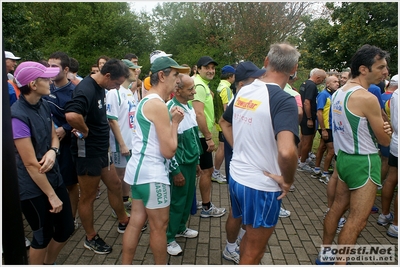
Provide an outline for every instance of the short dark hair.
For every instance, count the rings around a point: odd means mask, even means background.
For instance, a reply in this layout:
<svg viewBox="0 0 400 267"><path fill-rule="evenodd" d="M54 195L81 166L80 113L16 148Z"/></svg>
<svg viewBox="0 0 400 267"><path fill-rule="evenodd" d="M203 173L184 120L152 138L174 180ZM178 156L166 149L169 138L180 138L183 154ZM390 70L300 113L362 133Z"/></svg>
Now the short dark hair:
<svg viewBox="0 0 400 267"><path fill-rule="evenodd" d="M25 85L19 88L20 89L20 93L24 95L28 95L32 92L31 91L29 84Z"/></svg>
<svg viewBox="0 0 400 267"><path fill-rule="evenodd" d="M233 77L234 73L223 73L220 75L220 79L222 80L226 80L230 78L231 77Z"/></svg>
<svg viewBox="0 0 400 267"><path fill-rule="evenodd" d="M366 44L359 48L353 56L351 60L350 68L351 70L351 77L354 78L358 77L360 74L359 67L363 65L367 67L370 72L372 66L376 61L376 59L381 60L379 59L384 59L388 60L389 58L389 53L383 50L378 47L367 44Z"/></svg>
<svg viewBox="0 0 400 267"><path fill-rule="evenodd" d="M135 54L131 53L129 53L125 55L124 58L125 59L131 60L133 58L138 59L138 58Z"/></svg>
<svg viewBox="0 0 400 267"><path fill-rule="evenodd" d="M100 59L105 59L107 62L110 58L107 56L103 55L99 57L96 62L97 66L99 66L99 63Z"/></svg>
<svg viewBox="0 0 400 267"><path fill-rule="evenodd" d="M70 67L70 60L69 56L65 53L60 51L56 51L58 52L55 52L49 56L49 59L60 59L61 63L61 66L63 70L67 67Z"/></svg>
<svg viewBox="0 0 400 267"><path fill-rule="evenodd" d="M50 67L50 65L49 65L47 60L43 59L39 60L38 62L46 67Z"/></svg>
<svg viewBox="0 0 400 267"><path fill-rule="evenodd" d="M77 73L79 69L79 63L75 58L71 57L70 58L70 71L73 73Z"/></svg>
<svg viewBox="0 0 400 267"><path fill-rule="evenodd" d="M101 74L104 75L110 72L110 76L111 80L116 80L123 76L123 77L128 78L130 74L129 71L128 67L120 60L116 59L109 59L105 64L100 71Z"/></svg>

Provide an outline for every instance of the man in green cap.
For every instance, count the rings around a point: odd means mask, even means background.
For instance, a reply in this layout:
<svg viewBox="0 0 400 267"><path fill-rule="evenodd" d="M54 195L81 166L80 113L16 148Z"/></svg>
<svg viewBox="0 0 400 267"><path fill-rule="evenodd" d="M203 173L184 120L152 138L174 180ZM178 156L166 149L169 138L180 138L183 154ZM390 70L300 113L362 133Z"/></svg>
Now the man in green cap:
<svg viewBox="0 0 400 267"><path fill-rule="evenodd" d="M171 58L164 56L155 60L151 67L150 81L152 86L145 97L141 101L136 110L134 123L135 133L133 140L132 156L127 164L124 181L131 185L132 199L132 218L127 228L123 238L122 264L132 264L142 228L147 218L151 227L150 238L150 245L154 258L154 264L167 264L167 241L166 234L169 217L170 194L169 167L169 161L174 155L177 148L178 139L177 134L178 126L185 115L180 107L174 107L169 112L164 100L177 88L179 81L178 75L183 72L187 72L188 68L180 66Z"/></svg>

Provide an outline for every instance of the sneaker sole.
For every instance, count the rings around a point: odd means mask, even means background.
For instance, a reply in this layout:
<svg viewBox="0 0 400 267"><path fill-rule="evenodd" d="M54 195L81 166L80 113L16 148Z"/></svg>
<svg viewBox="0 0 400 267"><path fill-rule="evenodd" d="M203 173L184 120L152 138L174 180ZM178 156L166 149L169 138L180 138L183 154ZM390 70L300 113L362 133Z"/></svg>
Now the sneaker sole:
<svg viewBox="0 0 400 267"><path fill-rule="evenodd" d="M217 215L210 215L200 214L200 217L204 218L215 217L215 218L222 217L224 214L225 216L226 210L224 213Z"/></svg>
<svg viewBox="0 0 400 267"><path fill-rule="evenodd" d="M167 249L167 253L172 256L178 256L182 254L182 251L178 252L180 253L174 253L176 254L172 253L170 253Z"/></svg>
<svg viewBox="0 0 400 267"><path fill-rule="evenodd" d="M396 238L397 240L398 236L399 235L390 234L392 233L387 232L387 235L393 238Z"/></svg>
<svg viewBox="0 0 400 267"><path fill-rule="evenodd" d="M224 181L220 181L216 179L211 178L213 179L211 179L212 182L216 182L220 184L225 184L228 182Z"/></svg>
<svg viewBox="0 0 400 267"><path fill-rule="evenodd" d="M327 181L323 180L320 179L319 181L324 184L327 185L329 183Z"/></svg>
<svg viewBox="0 0 400 267"><path fill-rule="evenodd" d="M110 251L106 252L97 251L93 248L87 245L85 244L87 243L84 243L84 247L87 249L92 251L97 254L102 255L108 254L112 252L112 248Z"/></svg>
<svg viewBox="0 0 400 267"><path fill-rule="evenodd" d="M198 237L198 233L196 236L189 236L177 234L177 235L174 236L177 237L182 237L190 239Z"/></svg>
<svg viewBox="0 0 400 267"><path fill-rule="evenodd" d="M381 226L385 226L389 224L390 223L382 223L378 221L377 224Z"/></svg>
<svg viewBox="0 0 400 267"><path fill-rule="evenodd" d="M117 227L117 232L121 234L124 234L125 230L121 230L118 228Z"/></svg>
<svg viewBox="0 0 400 267"><path fill-rule="evenodd" d="M225 260L227 260L235 262L237 264L239 264L239 260L237 261L233 258L226 256L225 256L224 252L223 255L222 255Z"/></svg>

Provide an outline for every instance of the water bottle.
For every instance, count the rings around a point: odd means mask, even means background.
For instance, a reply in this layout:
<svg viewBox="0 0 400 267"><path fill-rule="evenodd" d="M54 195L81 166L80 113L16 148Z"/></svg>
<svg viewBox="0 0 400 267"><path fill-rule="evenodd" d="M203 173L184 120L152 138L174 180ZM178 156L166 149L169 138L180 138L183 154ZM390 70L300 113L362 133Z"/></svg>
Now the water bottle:
<svg viewBox="0 0 400 267"><path fill-rule="evenodd" d="M77 131L75 132L76 136L80 139L83 139L84 137L84 136L81 132Z"/></svg>

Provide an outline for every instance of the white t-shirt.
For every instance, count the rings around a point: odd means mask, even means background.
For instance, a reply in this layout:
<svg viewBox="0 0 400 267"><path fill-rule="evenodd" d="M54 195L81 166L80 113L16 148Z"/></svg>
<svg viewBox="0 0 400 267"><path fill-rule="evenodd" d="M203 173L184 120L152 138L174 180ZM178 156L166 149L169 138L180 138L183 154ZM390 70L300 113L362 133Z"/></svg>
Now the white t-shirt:
<svg viewBox="0 0 400 267"><path fill-rule="evenodd" d="M398 92L398 88L392 95L392 97L390 101L390 107L391 121L393 133L390 145L390 153L394 156L398 157L398 99L399 97Z"/></svg>
<svg viewBox="0 0 400 267"><path fill-rule="evenodd" d="M132 142L134 131L134 120L136 109L137 103L135 100L134 95L132 91L121 86L119 90L115 89L110 90L107 94L106 98L107 114L107 119L117 120L122 136L127 147L130 149L133 147ZM110 148L112 152L120 152L120 147L111 129L110 131Z"/></svg>
<svg viewBox="0 0 400 267"><path fill-rule="evenodd" d="M289 131L293 133L296 140L298 143L298 110L294 98L285 92L276 84L266 83L257 79L251 84L243 87L237 94L234 101L229 105L223 116L225 120L232 123L232 130L234 142L233 149L233 156L230 165L230 173L233 179L241 184L254 189L269 192L282 191L277 182L271 178L263 174L263 170L273 174L281 175L281 171L278 163L278 155L276 139L276 135L282 131Z"/></svg>

